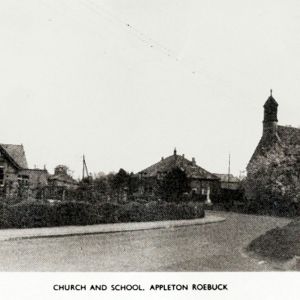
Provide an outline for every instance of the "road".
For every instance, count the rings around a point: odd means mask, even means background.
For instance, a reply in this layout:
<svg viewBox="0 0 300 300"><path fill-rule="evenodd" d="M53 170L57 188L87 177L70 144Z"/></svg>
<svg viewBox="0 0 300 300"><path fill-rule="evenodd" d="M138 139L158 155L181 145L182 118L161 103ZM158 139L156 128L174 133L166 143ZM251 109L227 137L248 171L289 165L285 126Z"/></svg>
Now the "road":
<svg viewBox="0 0 300 300"><path fill-rule="evenodd" d="M88 271L92 272L111 271L264 271L273 270L273 267L265 262L260 262L245 253L244 249L250 241L268 230L277 226L283 226L289 222L289 219L261 216L255 216L231 213L216 212L207 213L225 217L225 221L217 223L184 227L137 231L86 235L4 241L0 241L0 271Z"/></svg>

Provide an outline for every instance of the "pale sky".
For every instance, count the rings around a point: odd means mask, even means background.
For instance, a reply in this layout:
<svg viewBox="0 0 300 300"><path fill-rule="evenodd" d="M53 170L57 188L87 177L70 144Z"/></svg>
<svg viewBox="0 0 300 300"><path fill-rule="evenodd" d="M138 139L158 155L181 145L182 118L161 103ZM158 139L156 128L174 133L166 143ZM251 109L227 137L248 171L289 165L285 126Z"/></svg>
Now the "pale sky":
<svg viewBox="0 0 300 300"><path fill-rule="evenodd" d="M24 144L30 167L36 166L42 168L45 163L50 173L57 164L67 164L77 177L81 176L82 154L86 155L89 171L93 173L115 171L122 167L128 171L136 172L173 153L174 146L188 158L195 157L198 164L211 172L227 173L228 153L231 152L231 171L237 175L245 168L259 140L262 130L263 105L269 95L270 87L279 105L279 124L299 127L300 45L300 2L296 0L126 0L0 0L0 107L2 123L0 131L0 143Z"/></svg>

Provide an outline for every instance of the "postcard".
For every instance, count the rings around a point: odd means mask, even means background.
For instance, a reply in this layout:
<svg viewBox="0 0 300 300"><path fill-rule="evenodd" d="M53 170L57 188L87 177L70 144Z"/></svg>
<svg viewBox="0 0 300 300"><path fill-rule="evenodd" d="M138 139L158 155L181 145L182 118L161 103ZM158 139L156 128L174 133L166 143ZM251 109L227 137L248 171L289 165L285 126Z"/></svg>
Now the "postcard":
<svg viewBox="0 0 300 300"><path fill-rule="evenodd" d="M298 91L300 75L300 5L297 1L145 0L3 0L0 4L0 80L0 107L2 124L0 135L0 295L5 299L184 299L188 299L299 298L296 282L300 279L300 133Z"/></svg>

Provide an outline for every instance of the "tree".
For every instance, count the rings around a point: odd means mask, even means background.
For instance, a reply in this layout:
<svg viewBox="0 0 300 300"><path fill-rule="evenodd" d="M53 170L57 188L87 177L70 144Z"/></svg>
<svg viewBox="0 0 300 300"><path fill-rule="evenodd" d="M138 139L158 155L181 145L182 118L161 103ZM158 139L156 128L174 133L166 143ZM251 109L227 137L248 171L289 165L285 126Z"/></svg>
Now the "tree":
<svg viewBox="0 0 300 300"><path fill-rule="evenodd" d="M167 201L179 201L182 197L183 194L190 191L190 188L189 181L185 172L181 169L177 167L176 167L166 174L166 175L161 181L159 184L159 194L162 198L163 199Z"/></svg>
<svg viewBox="0 0 300 300"><path fill-rule="evenodd" d="M128 185L129 178L129 174L123 169L121 168L117 174L114 177L112 181L112 186L113 190L118 191L118 190L126 188Z"/></svg>
<svg viewBox="0 0 300 300"><path fill-rule="evenodd" d="M108 176L103 173L104 172L99 172L95 177L93 181L93 185L95 190L98 192L103 194L107 194L109 190Z"/></svg>
<svg viewBox="0 0 300 300"><path fill-rule="evenodd" d="M128 188L130 177L130 176L125 170L121 168L118 173L114 175L111 179L111 180L110 184L113 196L116 197L117 201L121 201L124 200L126 201L128 194Z"/></svg>

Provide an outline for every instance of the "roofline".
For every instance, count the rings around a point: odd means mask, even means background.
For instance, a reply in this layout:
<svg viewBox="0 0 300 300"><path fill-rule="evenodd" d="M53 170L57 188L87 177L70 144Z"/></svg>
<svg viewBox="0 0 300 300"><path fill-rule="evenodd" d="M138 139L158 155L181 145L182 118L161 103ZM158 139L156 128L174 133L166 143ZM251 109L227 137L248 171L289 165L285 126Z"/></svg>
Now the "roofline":
<svg viewBox="0 0 300 300"><path fill-rule="evenodd" d="M188 179L206 180L212 181L216 180L218 181L222 180L218 177L211 173L210 173L213 177L214 175L214 178L198 177L191 177L187 176ZM144 178L155 178L158 176L154 175L144 175ZM137 176L138 175L142 173L143 172L139 172L135 174L133 174ZM208 170L207 172L209 173Z"/></svg>
<svg viewBox="0 0 300 300"><path fill-rule="evenodd" d="M48 170L46 169L32 168L21 168L22 170L29 171L34 171L47 172L48 174Z"/></svg>
<svg viewBox="0 0 300 300"><path fill-rule="evenodd" d="M16 168L20 170L21 169L23 169L11 156L5 149L2 145L1 143L0 146L2 151L3 151L5 155L8 159Z"/></svg>

